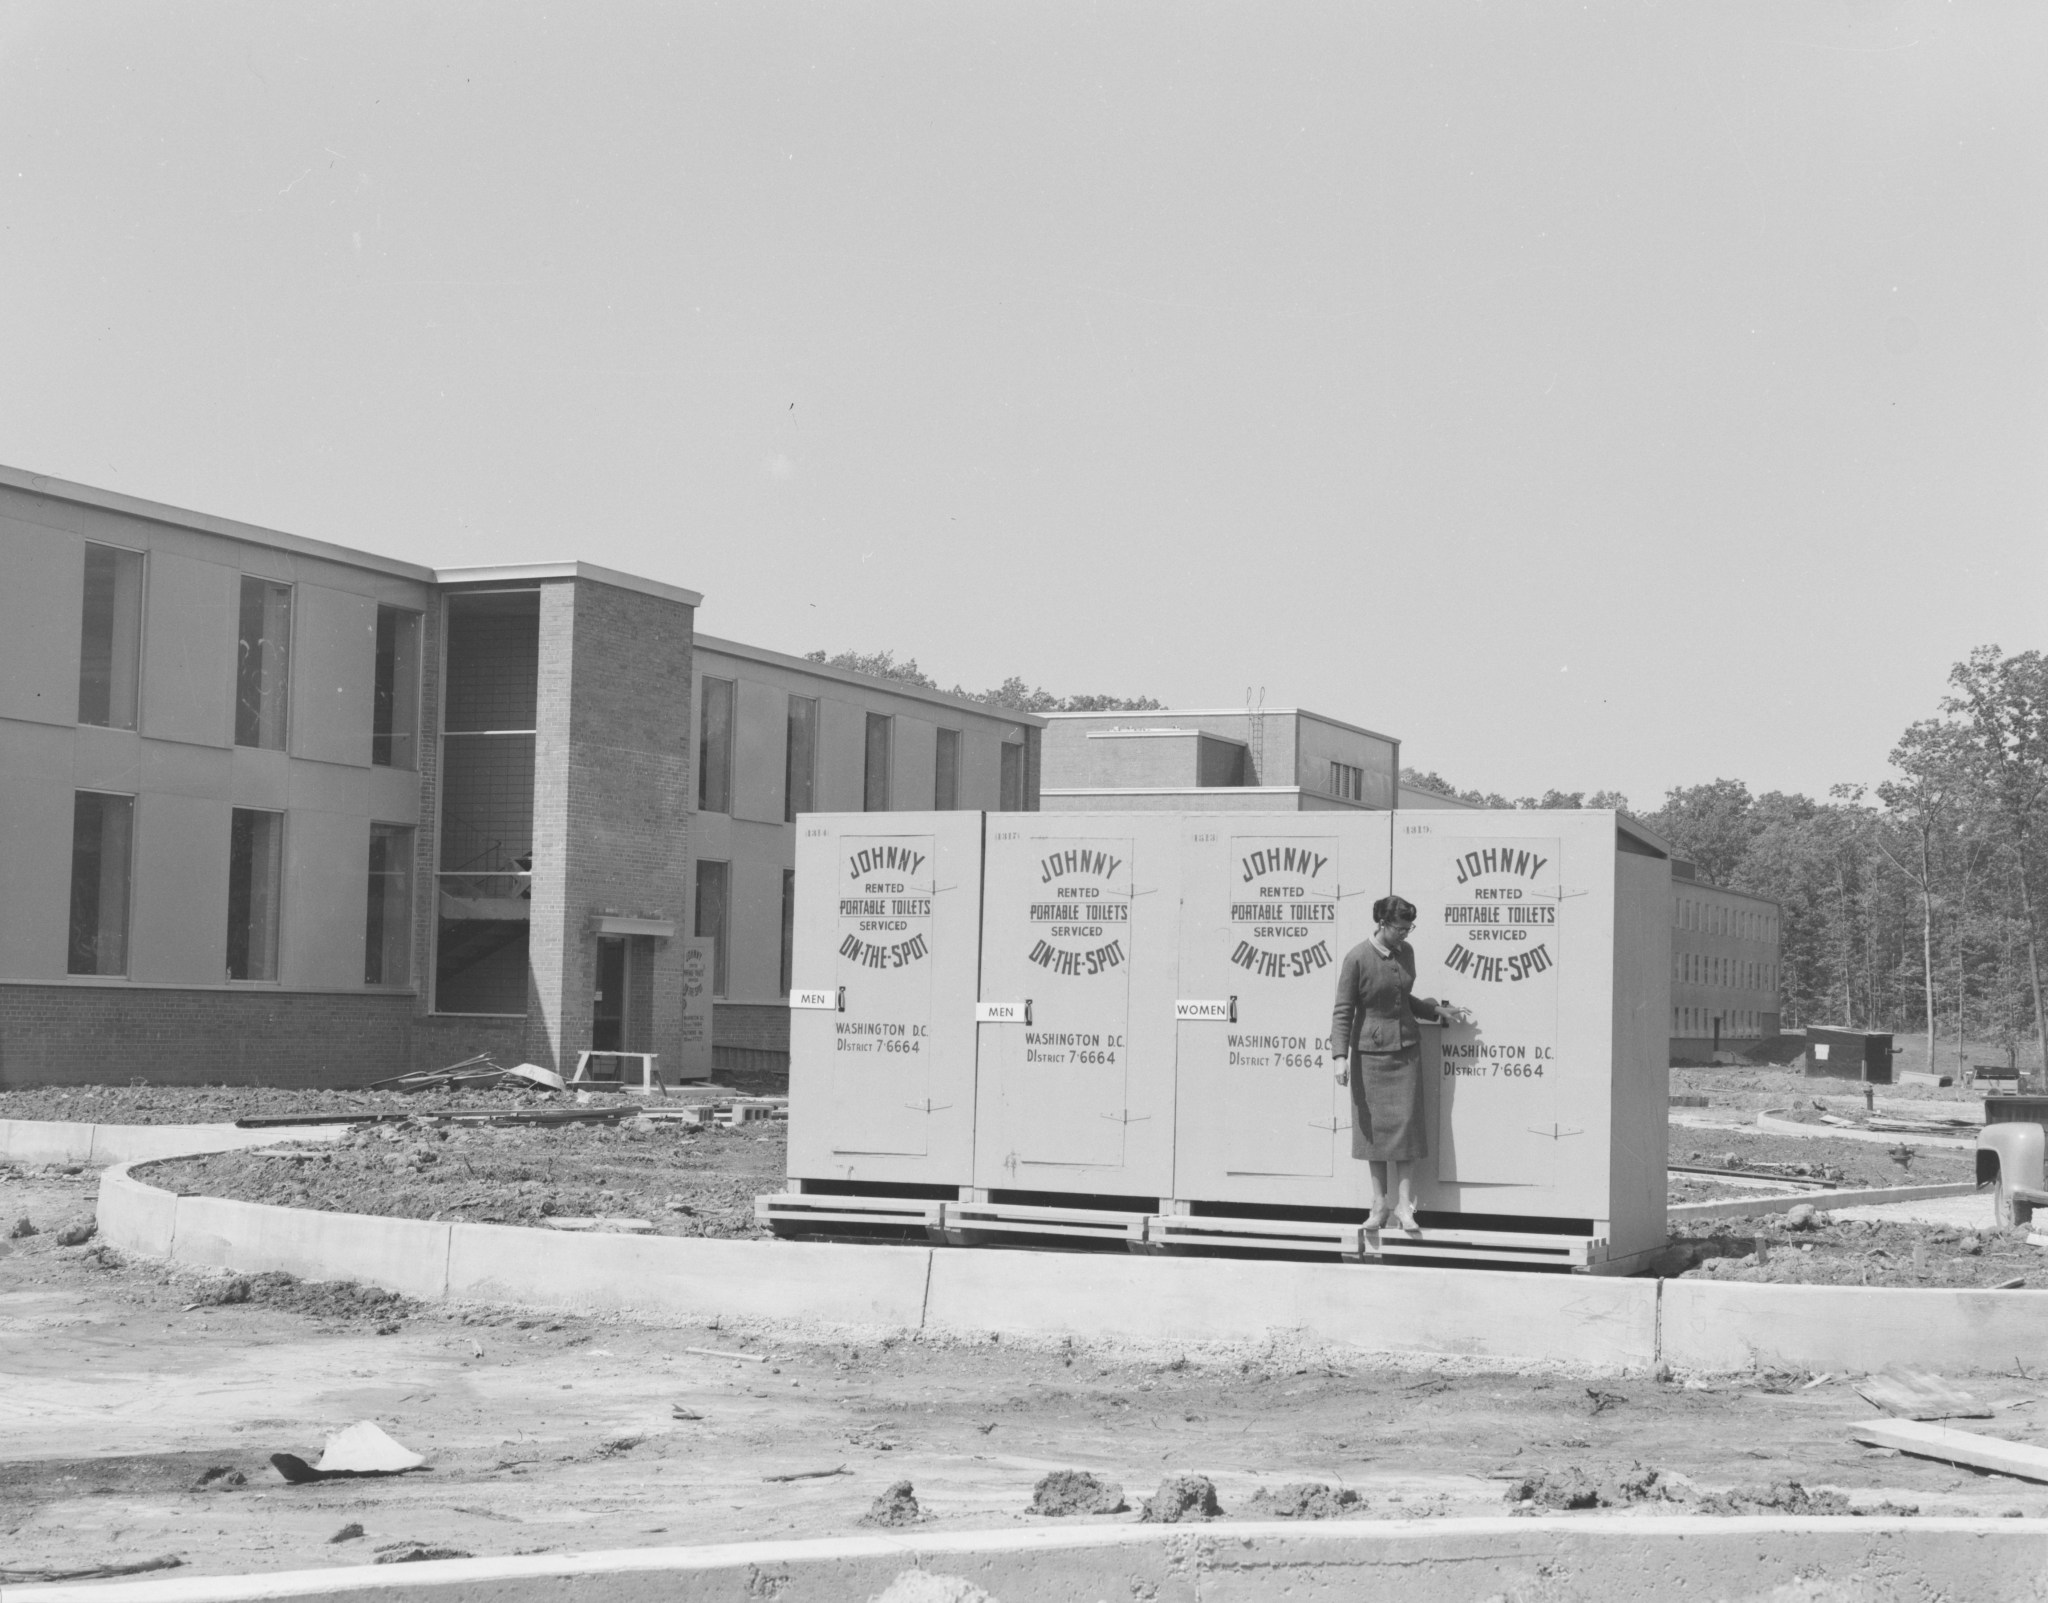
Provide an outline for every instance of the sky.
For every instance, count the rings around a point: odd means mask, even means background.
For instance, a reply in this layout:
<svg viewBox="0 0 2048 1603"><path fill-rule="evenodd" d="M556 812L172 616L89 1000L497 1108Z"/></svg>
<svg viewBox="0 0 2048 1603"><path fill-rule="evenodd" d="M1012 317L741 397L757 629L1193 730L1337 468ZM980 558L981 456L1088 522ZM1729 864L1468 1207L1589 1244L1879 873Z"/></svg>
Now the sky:
<svg viewBox="0 0 2048 1603"><path fill-rule="evenodd" d="M1876 781L1902 728L1936 711L1949 666L1976 646L2047 647L2048 8L2025 4L1203 3L613 3L0 0L0 463L437 566L581 559L704 591L699 630L786 651L892 649L946 684L1153 695L1174 706L1304 706L1402 738L1404 761L1484 791L1619 790L1647 809L1669 788L1732 776L1760 791Z"/></svg>

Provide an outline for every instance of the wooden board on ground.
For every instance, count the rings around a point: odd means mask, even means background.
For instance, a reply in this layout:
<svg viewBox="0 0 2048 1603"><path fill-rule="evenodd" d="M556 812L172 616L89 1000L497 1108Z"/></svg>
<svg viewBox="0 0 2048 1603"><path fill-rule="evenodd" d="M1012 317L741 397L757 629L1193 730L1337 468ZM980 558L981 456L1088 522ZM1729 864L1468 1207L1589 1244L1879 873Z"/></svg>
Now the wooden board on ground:
<svg viewBox="0 0 2048 1603"><path fill-rule="evenodd" d="M1856 1384L1856 1389L1866 1400L1892 1414L1910 1420L1931 1420L1960 1417L1989 1418L1994 1410L1936 1375L1894 1364Z"/></svg>
<svg viewBox="0 0 2048 1603"><path fill-rule="evenodd" d="M2007 1441L1945 1426L1908 1420L1882 1419L1851 1426L1851 1436L1859 1442L1966 1467L1992 1471L2034 1481L2048 1482L2048 1449Z"/></svg>

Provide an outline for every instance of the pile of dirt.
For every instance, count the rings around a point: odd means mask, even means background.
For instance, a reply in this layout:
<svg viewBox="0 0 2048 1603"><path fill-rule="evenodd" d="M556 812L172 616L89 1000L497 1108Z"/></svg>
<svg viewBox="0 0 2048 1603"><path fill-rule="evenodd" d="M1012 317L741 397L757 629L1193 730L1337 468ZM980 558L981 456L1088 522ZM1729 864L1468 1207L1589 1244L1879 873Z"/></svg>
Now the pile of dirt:
<svg viewBox="0 0 2048 1603"><path fill-rule="evenodd" d="M1351 1489L1334 1488L1324 1483L1303 1482L1286 1484L1276 1489L1261 1488L1254 1494L1246 1509L1248 1517L1286 1519L1330 1519L1363 1512L1365 1505L1357 1493Z"/></svg>
<svg viewBox="0 0 2048 1603"><path fill-rule="evenodd" d="M1798 1482L1789 1480L1765 1486L1740 1486L1721 1492L1701 1495L1690 1511L1705 1514L1741 1516L1768 1514L1827 1516L1916 1516L1919 1512L1918 1506L1885 1502L1861 1508L1853 1507L1844 1493L1833 1489L1810 1491Z"/></svg>
<svg viewBox="0 0 2048 1603"><path fill-rule="evenodd" d="M857 1523L870 1527L893 1528L921 1523L926 1519L915 1497L913 1482L900 1479L874 1500L866 1514Z"/></svg>
<svg viewBox="0 0 2048 1603"><path fill-rule="evenodd" d="M1141 1523L1178 1523L1203 1521L1220 1518L1223 1512L1218 1502L1214 1485L1207 1477L1196 1475L1178 1475L1165 1478L1156 1493L1141 1504Z"/></svg>
<svg viewBox="0 0 2048 1603"><path fill-rule="evenodd" d="M1565 1511L1624 1507L1646 1502L1670 1500L1674 1494L1659 1470L1636 1463L1620 1473L1596 1475L1577 1465L1538 1470L1508 1482L1503 1499L1521 1509Z"/></svg>
<svg viewBox="0 0 2048 1603"><path fill-rule="evenodd" d="M657 1234L727 1238L757 1236L752 1200L784 1183L787 1125L777 1120L695 1130L676 1122L634 1119L615 1124L489 1127L411 1120L360 1129L343 1141L219 1153L159 1161L136 1170L145 1182L179 1192L283 1206L393 1217L538 1226L553 1217L612 1217L647 1221Z"/></svg>
<svg viewBox="0 0 2048 1603"><path fill-rule="evenodd" d="M1121 1483L1100 1481L1091 1473L1075 1470L1056 1470L1037 1481L1028 1513L1051 1517L1122 1512L1127 1507Z"/></svg>
<svg viewBox="0 0 2048 1603"><path fill-rule="evenodd" d="M207 1307L253 1303L317 1318L336 1320L368 1320L385 1323L401 1320L419 1312L419 1303L394 1292L352 1281L305 1282L278 1270L248 1275L231 1275L202 1281L193 1291L193 1302Z"/></svg>

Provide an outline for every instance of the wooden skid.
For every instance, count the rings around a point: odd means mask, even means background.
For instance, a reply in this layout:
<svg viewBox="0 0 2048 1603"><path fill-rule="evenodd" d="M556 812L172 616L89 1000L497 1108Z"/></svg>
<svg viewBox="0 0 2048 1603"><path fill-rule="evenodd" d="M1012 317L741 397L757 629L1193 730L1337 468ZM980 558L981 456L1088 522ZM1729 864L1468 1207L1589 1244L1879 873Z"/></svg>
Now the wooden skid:
<svg viewBox="0 0 2048 1603"><path fill-rule="evenodd" d="M1360 1257L1364 1235L1360 1225L1311 1221L1224 1218L1176 1214L1155 1216L1146 1223L1147 1244L1162 1249L1185 1248L1221 1248Z"/></svg>
<svg viewBox="0 0 2048 1603"><path fill-rule="evenodd" d="M943 1205L943 1228L949 1240L959 1238L962 1245L989 1234L1065 1237L1071 1239L1121 1239L1134 1246L1144 1243L1148 1217L1145 1213L1000 1203L952 1203Z"/></svg>
<svg viewBox="0 0 2048 1603"><path fill-rule="evenodd" d="M947 1204L938 1200L786 1193L755 1198L755 1222L769 1229L793 1230L816 1229L841 1224L893 1224L936 1232Z"/></svg>

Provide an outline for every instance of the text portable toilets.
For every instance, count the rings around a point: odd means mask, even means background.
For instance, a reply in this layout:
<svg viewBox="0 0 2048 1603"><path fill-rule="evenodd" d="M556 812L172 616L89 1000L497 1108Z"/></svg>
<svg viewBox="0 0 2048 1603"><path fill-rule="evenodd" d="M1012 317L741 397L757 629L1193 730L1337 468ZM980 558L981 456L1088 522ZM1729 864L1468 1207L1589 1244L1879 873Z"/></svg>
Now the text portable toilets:
<svg viewBox="0 0 2048 1603"><path fill-rule="evenodd" d="M1171 1193L1174 1132L1173 1022L1178 952L1182 822L1177 814L1119 813L990 814L985 852L974 1193L945 1211L949 1237L968 1241L994 1233L1142 1241L1143 1223Z"/></svg>
<svg viewBox="0 0 2048 1603"><path fill-rule="evenodd" d="M1160 1246L1243 1246L1275 1251L1356 1254L1370 1193L1365 1164L1351 1157L1353 1110L1329 1041L1337 978L1345 953L1372 934L1372 904L1389 889L1392 814L1387 811L1185 815L1177 1050L1175 1204L1150 1232ZM1284 1210L1295 1217L1260 1218L1260 1209Z"/></svg>
<svg viewBox="0 0 2048 1603"><path fill-rule="evenodd" d="M1431 1151L1415 1178L1425 1234L1489 1257L1556 1257L1573 1267L1619 1270L1664 1246L1669 998L1669 861L1664 853L1613 811L1401 811L1394 817L1393 888L1420 910L1413 934L1417 995L1450 999L1470 1021L1423 1031L1425 1087L1433 1085Z"/></svg>
<svg viewBox="0 0 2048 1603"><path fill-rule="evenodd" d="M972 1009L980 938L983 814L804 814L798 821L792 965L788 1191L756 1200L757 1219L781 1231L877 1225L938 1229L940 1200L954 1198L971 1181L975 1111L975 1027Z"/></svg>

